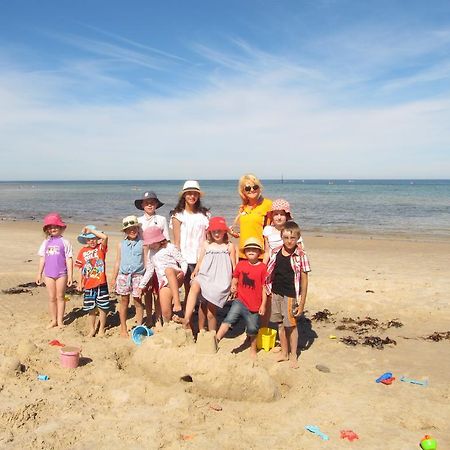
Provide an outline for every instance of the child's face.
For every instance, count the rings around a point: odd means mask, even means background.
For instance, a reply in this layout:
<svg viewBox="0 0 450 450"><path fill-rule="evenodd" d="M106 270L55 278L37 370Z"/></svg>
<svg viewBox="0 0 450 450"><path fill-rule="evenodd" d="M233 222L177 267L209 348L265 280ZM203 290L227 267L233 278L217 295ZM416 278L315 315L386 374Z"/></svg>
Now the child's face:
<svg viewBox="0 0 450 450"><path fill-rule="evenodd" d="M86 239L86 246L91 248L95 248L97 246L98 240L97 238L88 238L90 239Z"/></svg>
<svg viewBox="0 0 450 450"><path fill-rule="evenodd" d="M254 262L258 261L259 255L260 257L261 251L257 248L245 248L244 251L244 253L247 259L250 263L254 263Z"/></svg>
<svg viewBox="0 0 450 450"><path fill-rule="evenodd" d="M157 203L156 200L152 199L145 199L144 201L143 199L142 205L144 209L145 210L143 211L149 215L154 215L156 210Z"/></svg>
<svg viewBox="0 0 450 450"><path fill-rule="evenodd" d="M133 227L128 228L124 231L128 239L133 240L137 239L137 238L139 234L139 229L137 226L133 226Z"/></svg>
<svg viewBox="0 0 450 450"><path fill-rule="evenodd" d="M277 211L273 211L272 215L273 223L275 226L276 227L281 227L285 224L287 220L287 216L285 211L283 210L279 210Z"/></svg>
<svg viewBox="0 0 450 450"><path fill-rule="evenodd" d="M223 242L224 238L226 232L223 230L215 230L210 232L212 237L215 242Z"/></svg>
<svg viewBox="0 0 450 450"><path fill-rule="evenodd" d="M153 250L154 251L159 250L161 247L161 242L154 242L156 243L148 244L149 249Z"/></svg>
<svg viewBox="0 0 450 450"><path fill-rule="evenodd" d="M298 236L290 231L283 231L281 236L283 241L283 244L286 249L291 250L295 249L297 246L297 242L300 236Z"/></svg>
<svg viewBox="0 0 450 450"><path fill-rule="evenodd" d="M199 198L199 193L195 191L189 191L185 193L184 196L186 203L192 206L196 204Z"/></svg>
<svg viewBox="0 0 450 450"><path fill-rule="evenodd" d="M62 235L63 229L62 227L55 225L50 225L46 227L46 231L49 236L56 237Z"/></svg>

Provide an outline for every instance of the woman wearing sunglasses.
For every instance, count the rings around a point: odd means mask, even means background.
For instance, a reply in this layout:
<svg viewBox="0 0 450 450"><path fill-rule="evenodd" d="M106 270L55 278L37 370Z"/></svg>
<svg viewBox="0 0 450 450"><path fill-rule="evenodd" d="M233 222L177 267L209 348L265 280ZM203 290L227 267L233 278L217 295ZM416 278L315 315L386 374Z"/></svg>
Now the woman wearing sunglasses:
<svg viewBox="0 0 450 450"><path fill-rule="evenodd" d="M238 186L238 191L242 201L239 211L233 226L239 225L240 230L239 237L239 258L244 260L245 256L242 250L245 241L250 237L259 239L262 247L264 245L263 232L263 228L266 224L267 220L267 214L271 209L272 201L262 196L262 185L259 179L254 174L246 174L240 178ZM232 233L237 236L232 227Z"/></svg>

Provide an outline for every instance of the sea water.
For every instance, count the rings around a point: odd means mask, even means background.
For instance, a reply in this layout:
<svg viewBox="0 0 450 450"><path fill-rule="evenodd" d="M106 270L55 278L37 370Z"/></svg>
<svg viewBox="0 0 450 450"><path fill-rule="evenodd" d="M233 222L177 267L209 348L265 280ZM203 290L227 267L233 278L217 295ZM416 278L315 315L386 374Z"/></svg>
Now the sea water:
<svg viewBox="0 0 450 450"><path fill-rule="evenodd" d="M263 180L264 196L271 199L284 198L290 202L294 218L304 231L318 232L359 233L383 236L388 234L405 235L450 236L450 180ZM132 214L143 214L134 207L134 200L140 198L144 191L153 189L164 204L157 212L168 217L171 209L176 205L184 180L150 181L96 181L0 182L0 217L4 219L20 219L41 221L46 213L57 210L67 222L117 225L119 230L122 217ZM205 194L201 201L211 210L212 215L223 215L230 225L236 216L240 203L236 180L200 180L201 187Z"/></svg>

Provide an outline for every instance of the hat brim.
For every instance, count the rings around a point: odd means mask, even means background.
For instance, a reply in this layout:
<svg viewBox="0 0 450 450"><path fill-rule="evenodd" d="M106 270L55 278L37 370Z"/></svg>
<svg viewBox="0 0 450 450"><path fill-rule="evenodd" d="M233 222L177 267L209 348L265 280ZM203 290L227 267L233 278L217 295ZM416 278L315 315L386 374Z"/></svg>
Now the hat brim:
<svg viewBox="0 0 450 450"><path fill-rule="evenodd" d="M129 225L125 227L121 227L123 228L120 230L124 231L130 228L136 227L141 228L141 224L140 223L136 223L138 224Z"/></svg>
<svg viewBox="0 0 450 450"><path fill-rule="evenodd" d="M46 231L46 227L47 228L51 226L56 226L60 227L64 229L68 226L67 225L63 223L50 223L52 224L47 224L43 226L43 230Z"/></svg>
<svg viewBox="0 0 450 450"><path fill-rule="evenodd" d="M256 249L262 252L263 251L262 247L261 247L256 244L250 244L248 245L243 247L242 250L245 251L247 249Z"/></svg>
<svg viewBox="0 0 450 450"><path fill-rule="evenodd" d="M204 193L203 191L196 189L192 188L188 188L188 189L183 190L179 192L179 197L181 198L185 193L190 192L194 192L198 193L200 197L203 197Z"/></svg>
<svg viewBox="0 0 450 450"><path fill-rule="evenodd" d="M134 201L135 207L140 210L144 210L143 203L144 200L147 200L151 199L156 200L157 204L156 208L154 209L157 209L163 206L165 204L162 202L157 198L148 198L146 199L138 199Z"/></svg>
<svg viewBox="0 0 450 450"><path fill-rule="evenodd" d="M98 237L92 233L88 233L90 234L82 234L77 237L77 241L81 244L86 244L88 239L98 239Z"/></svg>

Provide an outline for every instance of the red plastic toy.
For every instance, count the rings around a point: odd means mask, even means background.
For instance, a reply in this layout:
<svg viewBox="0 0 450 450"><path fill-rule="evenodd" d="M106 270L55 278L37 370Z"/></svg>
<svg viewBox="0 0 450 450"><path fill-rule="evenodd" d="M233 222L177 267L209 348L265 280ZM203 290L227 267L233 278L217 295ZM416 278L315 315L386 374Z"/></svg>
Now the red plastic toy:
<svg viewBox="0 0 450 450"><path fill-rule="evenodd" d="M341 429L340 434L341 439L349 439L347 440L352 441L358 439L359 439L358 435L354 432L351 430L342 430Z"/></svg>
<svg viewBox="0 0 450 450"><path fill-rule="evenodd" d="M396 378L395 377L391 377L386 379L381 380L381 384L382 383L386 385L391 385L393 381L395 381Z"/></svg>
<svg viewBox="0 0 450 450"><path fill-rule="evenodd" d="M49 342L49 345L54 346L64 347L65 345L60 342L61 341L55 340L53 340Z"/></svg>

